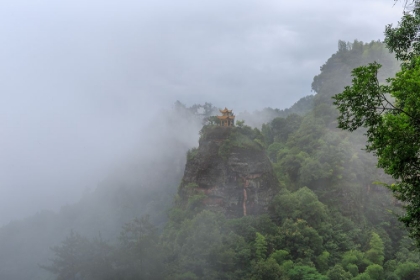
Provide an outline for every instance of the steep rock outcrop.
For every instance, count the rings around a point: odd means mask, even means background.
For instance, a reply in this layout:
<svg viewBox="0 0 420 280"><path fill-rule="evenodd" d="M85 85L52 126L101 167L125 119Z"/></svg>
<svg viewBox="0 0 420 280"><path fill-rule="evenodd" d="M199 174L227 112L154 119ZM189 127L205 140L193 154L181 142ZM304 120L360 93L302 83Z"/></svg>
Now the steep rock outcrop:
<svg viewBox="0 0 420 280"><path fill-rule="evenodd" d="M248 127L243 128L235 127L212 127L203 129L198 148L189 152L183 179L179 189L179 196L184 207L192 207L192 203L213 211L223 213L227 218L240 217L245 215L260 214L267 212L268 205L271 200L278 190L278 182L273 173L272 166L261 145L255 137L256 132Z"/></svg>

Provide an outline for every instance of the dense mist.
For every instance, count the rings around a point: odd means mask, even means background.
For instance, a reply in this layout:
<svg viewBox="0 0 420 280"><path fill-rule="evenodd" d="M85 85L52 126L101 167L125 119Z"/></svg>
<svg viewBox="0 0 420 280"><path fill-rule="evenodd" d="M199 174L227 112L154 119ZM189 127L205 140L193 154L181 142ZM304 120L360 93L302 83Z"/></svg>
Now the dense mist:
<svg viewBox="0 0 420 280"><path fill-rule="evenodd" d="M339 1L204 1L96 1L5 0L0 5L0 237L0 280L54 279L54 260L73 240L92 263L81 261L82 273L102 272L110 279L128 279L135 274L139 279L177 279L278 279L263 275L267 270L276 275L306 271L322 279L341 272L349 277L368 273L367 266L377 265L389 272L400 269L397 280L410 265L417 270L418 254L394 215L402 210L387 190L376 185L377 181L392 182L375 164L375 158L362 151L366 140L361 130L353 135L336 129L337 113L330 98L351 83L350 70L377 59L383 66L380 79L394 75L399 65L381 42L385 24L397 22L404 7L399 2L375 0ZM190 182L191 197L180 198L185 166L197 153L200 139L216 125L210 118L226 107L232 109L239 124L234 133L226 139L225 156L235 148L255 147L268 162L271 177L278 181L278 190L265 214L229 220L198 205L204 196L195 193L196 182ZM145 251L137 252L135 239L139 236ZM287 233L300 230L303 238L295 239ZM381 256L378 262L369 253L373 251ZM102 257L98 269L94 253ZM85 279L105 279L103 275L91 276ZM142 258L151 255L147 265Z"/></svg>
<svg viewBox="0 0 420 280"><path fill-rule="evenodd" d="M85 191L94 189L99 181L142 142L142 129L154 123L162 110L168 110L177 99L190 106L196 103L212 102L215 106L234 108L236 112L261 110L265 107L284 109L289 107L301 97L310 94L310 82L327 56L335 50L337 40L368 40L382 38L383 24L398 19L402 7L382 1L360 1L342 2L308 1L301 5L288 1L229 1L182 2L88 1L8 1L0 3L0 29L2 41L0 48L1 135L0 146L0 225L13 219L22 218L40 209L58 209L62 204L76 202Z"/></svg>

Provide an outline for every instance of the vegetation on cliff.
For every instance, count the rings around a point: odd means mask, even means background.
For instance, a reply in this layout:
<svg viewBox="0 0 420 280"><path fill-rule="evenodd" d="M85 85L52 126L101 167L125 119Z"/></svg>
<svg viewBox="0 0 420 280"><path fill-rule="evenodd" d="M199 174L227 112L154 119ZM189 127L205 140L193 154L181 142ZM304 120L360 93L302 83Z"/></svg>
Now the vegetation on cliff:
<svg viewBox="0 0 420 280"><path fill-rule="evenodd" d="M40 213L31 218L0 228L0 267L0 279L83 279L87 280L140 279L239 279L272 279L287 280L320 279L343 280L347 279L396 280L420 279L420 257L415 243L398 220L404 209L388 189L381 185L396 183L382 169L376 168L376 157L363 151L367 140L364 131L347 132L336 128L339 114L330 98L351 84L351 72L353 68L375 61L383 65L374 82L382 82L398 70L398 63L381 42L340 42L337 51L321 68L321 73L313 79L312 88L316 94L302 99L288 110L266 109L251 115L257 120L246 124L258 124L266 120L259 130L239 122L237 127L222 128L214 125L214 107L208 103L188 108L179 102L173 107L177 117L170 120L174 128L167 141L154 143L158 146L168 145L173 154L162 158L150 157L149 164L138 169L141 182L149 188L140 188L136 183L114 180L102 186L75 205L63 207L59 214ZM205 125L201 131L199 148L189 149L173 138L186 125ZM417 68L415 62L396 78L415 80L417 76L410 77ZM13 249L16 242L25 242L24 252ZM46 244L51 245L52 259L48 262L44 260L49 250ZM246 212L258 203L264 206L257 211ZM61 243L56 237L68 233ZM35 265L42 260L40 271Z"/></svg>
<svg viewBox="0 0 420 280"><path fill-rule="evenodd" d="M201 205L205 208L223 214L229 218L245 216L251 214L266 214L269 203L278 190L278 182L274 175L272 167L264 149L265 145L263 135L258 129L244 125L240 123L235 127L227 127L210 124L203 127L200 133L199 147L188 152L184 175L178 193L180 199L178 204L187 210Z"/></svg>
<svg viewBox="0 0 420 280"><path fill-rule="evenodd" d="M187 208L176 202L183 198L177 195L175 199L175 206L168 212L169 218L163 229L157 231L146 217L123 228L119 243L110 244L101 242L99 238L90 240L78 237L85 247L91 248L89 254L81 253L74 257L79 259L81 264L92 263L103 263L103 267L98 269L108 269L107 278L96 276L94 266L82 265L74 272L83 279L307 279L416 279L420 273L420 259L415 245L399 222L397 215L403 213L400 204L396 201L391 192L378 183L393 183L392 179L376 167L375 158L362 150L366 142L363 132L350 133L336 129L338 113L329 98L350 83L351 68L374 59L390 62L386 70L390 73L396 71L391 65L397 65L379 42L364 43L356 41L351 44L339 44L339 49L321 69L321 74L314 79L314 106L304 115L291 114L271 120L259 130L244 126L233 128L228 136L229 147L222 140L213 155L224 159L219 162L228 161L234 148L264 151L270 159L273 170L282 187L273 197L265 214L230 218L216 211L210 211L202 203L206 196L198 194L189 197ZM63 251L78 251L66 240L54 250L60 262L53 262L49 269L60 275L61 268L72 260ZM182 187L193 192L202 187L202 182L193 180L194 176L186 175ZM196 165L203 159L199 148L188 152L188 160ZM210 132L216 127L208 127L202 131L200 145L215 135ZM107 259L96 259L104 255L94 252L106 252ZM74 234L67 238L75 238Z"/></svg>

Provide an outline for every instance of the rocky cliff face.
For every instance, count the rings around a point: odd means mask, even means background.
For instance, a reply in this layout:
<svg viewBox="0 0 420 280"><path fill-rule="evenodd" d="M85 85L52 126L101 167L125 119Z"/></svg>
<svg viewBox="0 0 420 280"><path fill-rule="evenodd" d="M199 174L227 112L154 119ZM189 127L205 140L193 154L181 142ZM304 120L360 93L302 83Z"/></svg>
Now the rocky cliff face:
<svg viewBox="0 0 420 280"><path fill-rule="evenodd" d="M179 195L184 206L195 204L210 210L223 213L227 218L239 217L248 215L265 213L271 200L278 190L278 182L273 173L271 163L265 154L264 150L255 137L256 132L249 128L227 127L221 127L217 126L204 129L198 148L189 152L184 175L179 191Z"/></svg>

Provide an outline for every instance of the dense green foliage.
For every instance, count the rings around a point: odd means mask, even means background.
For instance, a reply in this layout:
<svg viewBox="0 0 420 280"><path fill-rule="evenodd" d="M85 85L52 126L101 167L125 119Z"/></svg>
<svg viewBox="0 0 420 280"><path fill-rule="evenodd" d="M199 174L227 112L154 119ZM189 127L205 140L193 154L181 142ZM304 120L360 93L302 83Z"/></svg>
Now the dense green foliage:
<svg viewBox="0 0 420 280"><path fill-rule="evenodd" d="M229 138L225 140L219 149L219 155L223 158L227 158L233 148L251 149L258 150L262 150L264 147L264 137L258 129L253 129L250 127L245 125L243 126L233 127L231 132Z"/></svg>
<svg viewBox="0 0 420 280"><path fill-rule="evenodd" d="M390 61L389 65L396 65L378 41L367 44L355 42L341 47L323 67L313 84L318 85L313 108L303 116L292 114L274 119L263 126L261 132L242 124L233 135L229 142L230 147L222 147L220 152L233 147L265 149L272 162L275 173L283 187L273 199L268 213L260 216L247 216L236 219L227 219L222 215L208 211L199 206L206 195L190 197L187 207L181 207L176 203L168 213L169 219L164 228L160 231L152 225L147 217L132 222L123 227L118 243L106 244L101 238L87 239L73 233L59 246L53 248L56 258L47 268L60 279L65 279L68 272L79 279L273 279L287 280L315 279L416 279L420 273L420 258L414 243L399 224L396 214L402 210L390 191L375 182L393 183L392 179L375 166L375 158L361 150L367 142L363 132L350 133L336 129L336 119L337 113L329 100L336 90L349 84L350 73L355 61L368 62L383 56L384 61ZM106 271L107 278L101 278L97 270ZM188 152L188 158L193 158L195 150ZM245 140L240 136L246 132L249 139ZM197 187L192 183L189 188Z"/></svg>
<svg viewBox="0 0 420 280"><path fill-rule="evenodd" d="M338 119L340 128L353 131L360 127L366 128L367 142L367 151L373 152L378 158L378 166L382 168L397 181L387 186L394 192L396 197L404 203L405 214L400 218L409 229L411 236L415 238L420 245L420 145L419 141L420 135L420 45L418 41L418 32L420 25L420 9L418 1L414 1L415 5L414 10L409 13L405 13L402 20L397 27L387 26L385 41L389 50L395 52L396 57L402 61L401 69L394 78L387 78L387 84L381 84L377 74L382 65L377 62L356 68L352 72L353 79L351 86L347 86L343 92L334 96L335 103L340 113Z"/></svg>
<svg viewBox="0 0 420 280"><path fill-rule="evenodd" d="M206 210L202 202L206 197L205 192L190 196L187 203L181 205L176 190L181 180L185 160L193 160L199 152L180 137L193 138L183 127L196 132L203 125L210 129L219 121L212 117L216 109L209 103L187 107L178 101L166 124L167 134L150 142L149 154L139 155L144 160L116 177L108 180L76 204L63 207L59 213L43 212L24 220L0 228L0 279L116 280L167 279L269 279L289 280L318 279L385 279L410 280L420 278L420 256L413 241L397 219L404 209L393 197L392 190L399 198L412 203L404 206L410 215L403 221L411 223L420 207L413 203L418 197L416 190L403 185L377 167L375 157L361 150L366 146L376 153L381 152L380 165L387 173L402 172L407 180L416 180L418 155L418 123L411 121L416 118L420 98L412 92L418 92L419 61L416 57L416 41L400 41L401 32L389 25L387 29L388 44L401 58L409 60L389 85L380 85L386 78L394 75L399 65L381 42L339 42L338 50L322 67L311 85L316 94L301 99L290 108L283 110L267 108L262 111L243 115L245 122L238 122L230 136L219 148L219 156L227 158L232 149L266 151L281 187L272 200L268 212L263 215L229 219L220 214ZM336 111L331 98L352 83L351 76L352 69L366 64L353 73L361 78L345 89L346 95L365 94L353 100L339 99L341 112ZM417 13L405 15L404 29L416 39ZM339 125L350 130L369 122L376 128L351 133L336 128L339 114ZM359 103L371 118L347 111ZM185 188L193 194L198 185L192 181ZM396 144L382 150L381 142ZM390 101L385 93L390 93L397 101ZM392 185L391 192L383 184ZM406 166L407 159L414 163ZM206 137L203 129L200 137ZM384 111L378 114L377 107Z"/></svg>
<svg viewBox="0 0 420 280"><path fill-rule="evenodd" d="M409 62L417 56L420 55L420 46L418 29L420 25L420 8L419 1L414 0L409 3L406 1L407 12L405 12L402 18L397 27L393 28L391 24L386 26L385 35L385 42L390 51L395 53L396 58L404 62L405 66L409 65Z"/></svg>

